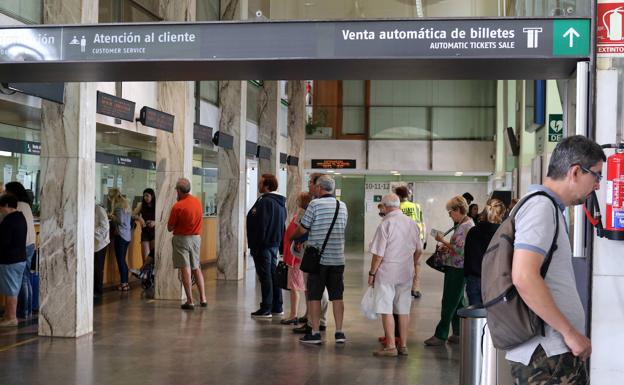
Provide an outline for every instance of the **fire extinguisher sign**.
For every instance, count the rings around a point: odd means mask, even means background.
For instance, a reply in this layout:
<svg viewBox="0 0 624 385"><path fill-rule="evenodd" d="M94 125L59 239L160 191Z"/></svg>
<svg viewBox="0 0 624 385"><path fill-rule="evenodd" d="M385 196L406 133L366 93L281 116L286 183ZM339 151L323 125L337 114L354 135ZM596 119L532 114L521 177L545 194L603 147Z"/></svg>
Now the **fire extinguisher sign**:
<svg viewBox="0 0 624 385"><path fill-rule="evenodd" d="M597 6L597 21L596 19L597 31L596 35L597 43L597 55L603 57L624 57L624 32L623 28L624 24L624 2L619 1L615 2L607 0L599 0Z"/></svg>

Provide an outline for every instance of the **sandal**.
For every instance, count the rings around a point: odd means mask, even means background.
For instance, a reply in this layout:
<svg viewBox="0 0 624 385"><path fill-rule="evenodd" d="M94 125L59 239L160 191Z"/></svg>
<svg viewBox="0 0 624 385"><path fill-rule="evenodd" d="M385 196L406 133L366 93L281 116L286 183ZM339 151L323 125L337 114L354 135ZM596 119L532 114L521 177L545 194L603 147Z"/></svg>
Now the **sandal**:
<svg viewBox="0 0 624 385"><path fill-rule="evenodd" d="M119 291L129 291L130 289L130 287L128 283L123 283L119 285L118 284L117 289Z"/></svg>

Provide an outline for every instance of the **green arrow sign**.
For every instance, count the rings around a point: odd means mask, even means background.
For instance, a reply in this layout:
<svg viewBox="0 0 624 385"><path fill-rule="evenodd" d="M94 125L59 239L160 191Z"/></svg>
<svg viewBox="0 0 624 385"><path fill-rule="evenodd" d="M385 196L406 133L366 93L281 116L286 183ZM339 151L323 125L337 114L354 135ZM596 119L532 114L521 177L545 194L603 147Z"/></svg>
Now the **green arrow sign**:
<svg viewBox="0 0 624 385"><path fill-rule="evenodd" d="M590 28L590 24L589 20L578 20L561 19L553 21L553 56L585 56L589 54Z"/></svg>

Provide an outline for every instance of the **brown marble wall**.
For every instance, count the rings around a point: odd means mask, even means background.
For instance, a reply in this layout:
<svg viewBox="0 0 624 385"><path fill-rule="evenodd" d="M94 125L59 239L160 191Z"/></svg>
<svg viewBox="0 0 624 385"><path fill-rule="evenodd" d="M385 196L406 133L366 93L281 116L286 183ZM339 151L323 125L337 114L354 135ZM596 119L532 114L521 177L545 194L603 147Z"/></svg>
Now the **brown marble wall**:
<svg viewBox="0 0 624 385"><path fill-rule="evenodd" d="M305 133L305 86L303 81L288 81L287 86L287 92L290 104L288 110L288 133L290 141L290 148L288 154L299 158L299 166L288 166L287 208L289 213L295 213L297 207L296 202L297 194L302 191L303 168Z"/></svg>
<svg viewBox="0 0 624 385"><path fill-rule="evenodd" d="M93 262L95 151L95 115L96 83L66 83L65 88L64 104L42 101L41 158L41 181L40 290L39 334L44 336L77 337L93 331ZM68 24L97 22L98 2L74 0L43 0L44 24Z"/></svg>
<svg viewBox="0 0 624 385"><path fill-rule="evenodd" d="M173 268L171 243L172 235L167 229L167 223L171 208L176 201L175 184L180 177L192 178L193 130L195 107L195 100L194 96L195 82L158 82L157 87L157 93L158 109L171 114L175 115L174 133L157 130L156 179L156 221L157 219L155 250L155 299L181 299L183 295L177 270ZM177 1L159 0L159 14L168 21L195 21L196 0L183 0Z"/></svg>
<svg viewBox="0 0 624 385"><path fill-rule="evenodd" d="M280 103L279 90L279 81L264 81L263 86L260 90L259 101L258 136L258 145L270 148L272 152L271 159L258 159L259 167L259 176L265 173L277 174L279 155L277 140L278 136L278 120Z"/></svg>
<svg viewBox="0 0 624 385"><path fill-rule="evenodd" d="M242 279L244 275L245 229L246 165L245 147L246 127L246 101L247 83L239 81L220 81L219 86L219 105L221 109L221 114L219 124L219 131L234 136L234 148L230 150L219 149L218 156L218 187L217 198L219 225L219 237L217 267L217 275L219 279L236 280Z"/></svg>

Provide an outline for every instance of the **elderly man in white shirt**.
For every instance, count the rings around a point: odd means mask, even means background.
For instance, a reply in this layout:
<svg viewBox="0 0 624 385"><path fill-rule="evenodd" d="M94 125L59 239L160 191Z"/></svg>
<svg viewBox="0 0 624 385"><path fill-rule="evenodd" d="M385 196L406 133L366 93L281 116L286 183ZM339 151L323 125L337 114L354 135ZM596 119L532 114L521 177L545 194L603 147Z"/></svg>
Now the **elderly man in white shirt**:
<svg viewBox="0 0 624 385"><path fill-rule="evenodd" d="M416 264L422 252L422 246L418 227L414 221L402 213L400 209L400 200L396 194L387 194L381 199L385 209L385 215L376 232L370 246L370 251L373 255L369 276L368 284L374 288L374 304L376 312L381 314L382 322L386 338L386 344L381 350L373 352L375 356L390 356L407 355L407 334L411 301L411 287ZM394 337L395 325L393 314L398 314L400 338L400 346L396 346Z"/></svg>

